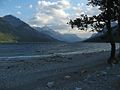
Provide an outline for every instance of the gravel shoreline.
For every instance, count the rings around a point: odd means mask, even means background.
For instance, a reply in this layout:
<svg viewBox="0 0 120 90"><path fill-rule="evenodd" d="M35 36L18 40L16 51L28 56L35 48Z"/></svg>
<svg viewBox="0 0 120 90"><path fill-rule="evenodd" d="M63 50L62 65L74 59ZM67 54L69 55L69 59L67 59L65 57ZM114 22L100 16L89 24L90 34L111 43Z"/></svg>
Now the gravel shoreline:
<svg viewBox="0 0 120 90"><path fill-rule="evenodd" d="M120 90L119 86L120 84L120 83L118 83L120 80L120 66L119 64L112 67L110 67L106 64L105 63L109 56L109 52L103 52L89 53L85 54L86 53L81 54L67 55L62 55L52 56L45 58L36 59L32 60L5 60L1 60L0 63L0 90ZM50 82L54 83L52 87L48 87L47 84L47 83L51 83Z"/></svg>

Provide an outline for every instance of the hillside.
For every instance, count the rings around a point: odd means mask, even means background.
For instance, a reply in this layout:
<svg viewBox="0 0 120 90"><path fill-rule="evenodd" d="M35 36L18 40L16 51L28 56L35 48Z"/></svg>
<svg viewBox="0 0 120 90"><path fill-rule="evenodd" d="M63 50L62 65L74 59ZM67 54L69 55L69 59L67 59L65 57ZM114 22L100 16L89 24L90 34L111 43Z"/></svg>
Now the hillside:
<svg viewBox="0 0 120 90"><path fill-rule="evenodd" d="M14 33L14 28L8 23L4 20L2 19L4 18L0 18L0 42L16 42L17 41L17 37Z"/></svg>
<svg viewBox="0 0 120 90"><path fill-rule="evenodd" d="M58 41L69 42L77 42L83 40L75 34L62 34L46 26L44 27L40 28L42 27L32 27L41 33L45 34L54 38L55 39L60 40Z"/></svg>
<svg viewBox="0 0 120 90"><path fill-rule="evenodd" d="M53 38L44 34L39 32L31 27L26 23L15 17L11 15L6 15L8 16L1 17L0 20L0 42L53 42L58 41Z"/></svg>
<svg viewBox="0 0 120 90"><path fill-rule="evenodd" d="M85 42L109 42L109 39L107 33L107 29L105 28L102 30L105 32L100 32L96 34L94 34L89 38L84 41ZM112 23L112 27L113 31L112 30L113 37L115 41L116 42L120 42L120 38L118 34L118 25L116 24L113 25Z"/></svg>

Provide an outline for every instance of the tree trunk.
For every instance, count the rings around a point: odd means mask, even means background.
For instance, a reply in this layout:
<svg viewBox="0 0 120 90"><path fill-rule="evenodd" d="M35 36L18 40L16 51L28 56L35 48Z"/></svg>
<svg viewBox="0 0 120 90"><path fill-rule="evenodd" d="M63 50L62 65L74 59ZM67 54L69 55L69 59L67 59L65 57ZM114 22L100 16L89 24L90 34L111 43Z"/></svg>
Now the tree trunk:
<svg viewBox="0 0 120 90"><path fill-rule="evenodd" d="M118 33L120 37L120 16L118 19Z"/></svg>
<svg viewBox="0 0 120 90"><path fill-rule="evenodd" d="M112 57L115 58L116 48L115 43L111 43L111 59Z"/></svg>
<svg viewBox="0 0 120 90"><path fill-rule="evenodd" d="M110 64L114 63L114 62L116 59L115 60L116 56L115 58L116 51L116 47L115 42L113 38L112 32L111 23L109 19L108 22L106 24L108 30L108 34L109 42L111 46L111 52L110 57L107 62Z"/></svg>
<svg viewBox="0 0 120 90"><path fill-rule="evenodd" d="M115 63L116 63L116 47L115 42L110 42L111 48L111 52L110 57L107 62L110 64Z"/></svg>
<svg viewBox="0 0 120 90"><path fill-rule="evenodd" d="M106 26L108 30L108 34L109 42L111 46L111 52L110 57L107 62L110 64L114 63L115 60L116 48L115 42L113 37L111 23L111 10L110 5L111 7L111 2L110 1L112 0L106 0L107 8L106 13L107 23L106 21Z"/></svg>
<svg viewBox="0 0 120 90"><path fill-rule="evenodd" d="M118 28L119 40L120 38L120 17L118 17ZM120 39L119 42L119 51L118 56L120 59Z"/></svg>

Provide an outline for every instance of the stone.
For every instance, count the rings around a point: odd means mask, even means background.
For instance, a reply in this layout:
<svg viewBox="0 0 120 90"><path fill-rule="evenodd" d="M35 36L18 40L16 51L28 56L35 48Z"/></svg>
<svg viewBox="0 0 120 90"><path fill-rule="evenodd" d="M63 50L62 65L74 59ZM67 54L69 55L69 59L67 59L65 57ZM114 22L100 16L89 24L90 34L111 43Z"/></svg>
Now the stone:
<svg viewBox="0 0 120 90"><path fill-rule="evenodd" d="M69 60L72 60L72 57L68 57Z"/></svg>
<svg viewBox="0 0 120 90"><path fill-rule="evenodd" d="M118 77L120 77L120 75L115 75Z"/></svg>
<svg viewBox="0 0 120 90"><path fill-rule="evenodd" d="M72 77L68 75L67 76L66 74L65 79L70 79Z"/></svg>
<svg viewBox="0 0 120 90"><path fill-rule="evenodd" d="M101 75L99 74L95 75L98 77Z"/></svg>
<svg viewBox="0 0 120 90"><path fill-rule="evenodd" d="M41 52L41 50L37 50L36 52Z"/></svg>
<svg viewBox="0 0 120 90"><path fill-rule="evenodd" d="M48 82L47 85L50 89L51 88L54 86L54 81L50 81L52 82Z"/></svg>
<svg viewBox="0 0 120 90"><path fill-rule="evenodd" d="M75 86L75 90L82 90L82 88L76 87Z"/></svg>
<svg viewBox="0 0 120 90"><path fill-rule="evenodd" d="M101 73L103 76L107 74L107 72L103 71L101 71Z"/></svg>
<svg viewBox="0 0 120 90"><path fill-rule="evenodd" d="M87 76L87 80L88 79L92 76L88 74Z"/></svg>
<svg viewBox="0 0 120 90"><path fill-rule="evenodd" d="M108 70L109 70L112 68L110 67L105 68Z"/></svg>
<svg viewBox="0 0 120 90"><path fill-rule="evenodd" d="M81 73L82 74L87 73L87 71L86 70L82 70Z"/></svg>

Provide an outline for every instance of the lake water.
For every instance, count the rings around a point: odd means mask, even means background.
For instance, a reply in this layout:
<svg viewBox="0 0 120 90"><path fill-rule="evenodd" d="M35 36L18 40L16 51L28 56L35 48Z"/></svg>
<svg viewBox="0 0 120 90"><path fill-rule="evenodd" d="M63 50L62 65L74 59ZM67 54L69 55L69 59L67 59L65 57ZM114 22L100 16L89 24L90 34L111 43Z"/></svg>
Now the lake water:
<svg viewBox="0 0 120 90"><path fill-rule="evenodd" d="M20 56L35 56L42 55L40 56L44 55L57 54L68 54L83 53L97 52L102 51L109 51L110 49L110 44L108 43L75 43L71 44L65 43L17 43L19 44L15 43L16 44L12 43L14 44L0 44L0 57L9 57L13 56L11 57ZM117 47L118 49L118 45L117 43Z"/></svg>

